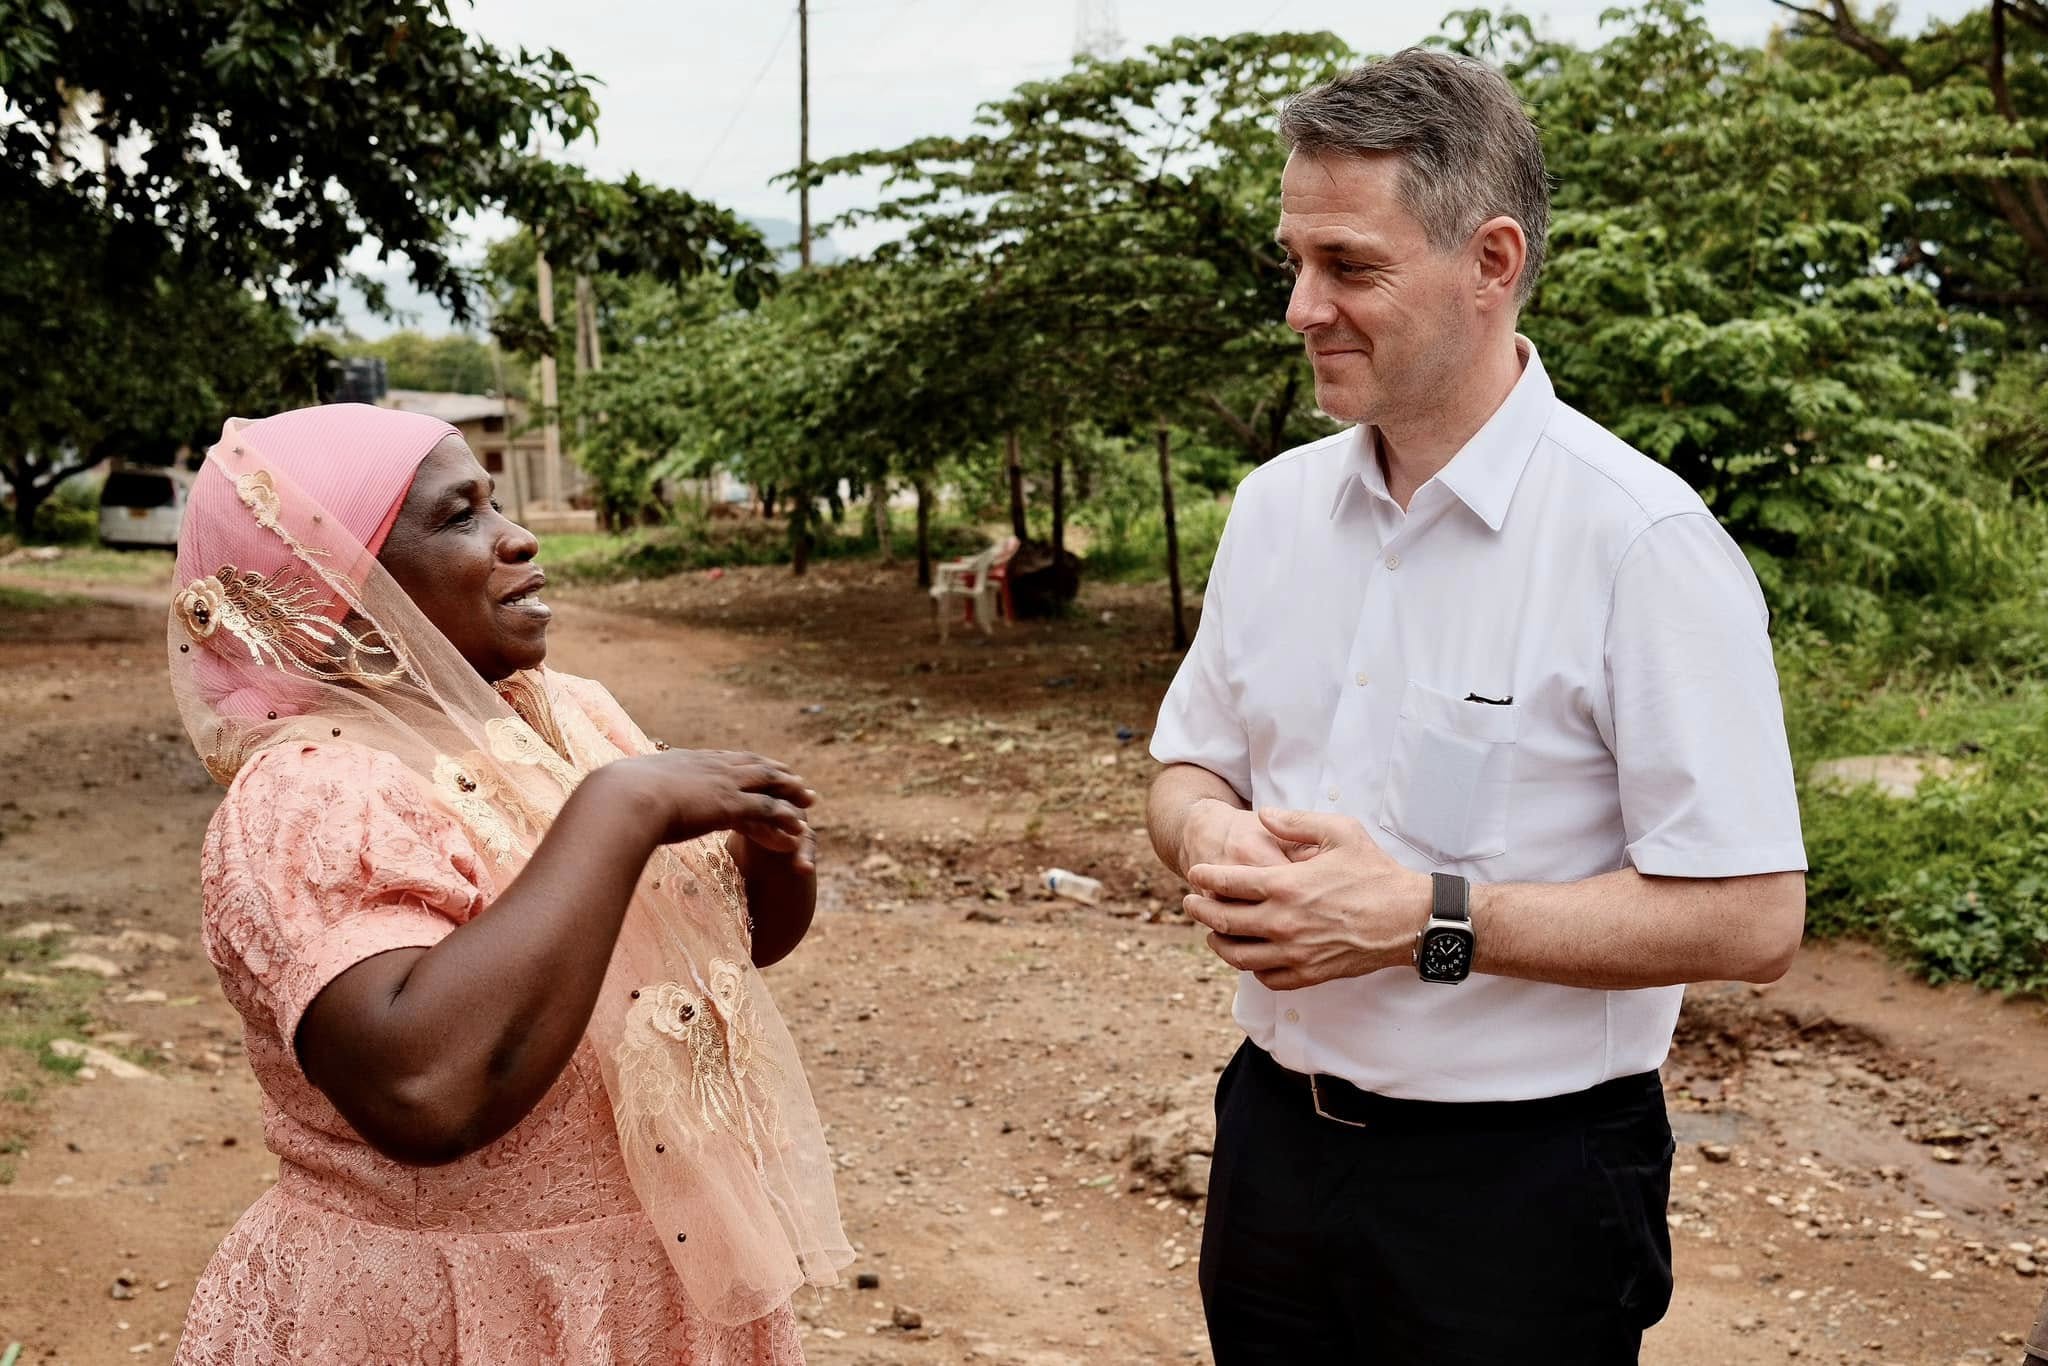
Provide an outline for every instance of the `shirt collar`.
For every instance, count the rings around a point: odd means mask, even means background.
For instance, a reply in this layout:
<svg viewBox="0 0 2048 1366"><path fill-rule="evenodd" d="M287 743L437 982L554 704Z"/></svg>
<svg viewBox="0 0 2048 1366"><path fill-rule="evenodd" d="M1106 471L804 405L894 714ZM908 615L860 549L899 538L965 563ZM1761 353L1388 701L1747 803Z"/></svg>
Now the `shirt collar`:
<svg viewBox="0 0 2048 1366"><path fill-rule="evenodd" d="M1548 423L1556 395L1534 345L1518 334L1514 341L1524 364L1521 376L1499 408L1430 482L1441 483L1494 531L1499 531L1537 440ZM1353 488L1361 488L1370 496L1392 503L1378 455L1376 431L1361 425L1345 445L1345 470L1332 501L1331 517L1337 516Z"/></svg>

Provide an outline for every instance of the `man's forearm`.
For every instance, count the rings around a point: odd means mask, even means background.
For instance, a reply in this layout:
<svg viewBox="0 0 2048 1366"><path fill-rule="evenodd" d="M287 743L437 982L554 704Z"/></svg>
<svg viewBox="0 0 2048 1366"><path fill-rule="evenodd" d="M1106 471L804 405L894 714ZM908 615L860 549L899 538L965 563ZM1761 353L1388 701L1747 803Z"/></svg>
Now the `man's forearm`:
<svg viewBox="0 0 2048 1366"><path fill-rule="evenodd" d="M1793 872L1729 878L1658 878L1626 869L1573 883L1473 885L1471 892L1477 972L1593 989L1626 990L1708 980L1774 981L1787 970L1799 943L1804 921L1804 874Z"/></svg>
<svg viewBox="0 0 2048 1366"><path fill-rule="evenodd" d="M1154 781L1147 800L1147 827L1156 855L1170 868L1184 877L1190 865L1203 859L1190 856L1187 837L1189 820L1199 803L1217 801L1237 810L1247 810L1247 804L1223 778L1195 764L1169 764Z"/></svg>

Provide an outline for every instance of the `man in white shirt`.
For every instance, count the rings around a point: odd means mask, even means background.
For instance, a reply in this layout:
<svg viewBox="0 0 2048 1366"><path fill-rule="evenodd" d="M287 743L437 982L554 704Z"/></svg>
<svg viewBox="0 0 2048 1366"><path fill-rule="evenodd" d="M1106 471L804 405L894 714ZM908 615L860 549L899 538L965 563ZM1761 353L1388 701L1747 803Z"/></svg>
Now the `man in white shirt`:
<svg viewBox="0 0 2048 1366"><path fill-rule="evenodd" d="M1411 49L1302 94L1281 117L1289 149L1277 239L1297 273L1287 318L1308 347L1321 409L1358 425L1269 462L1242 483L1215 561L1197 639L1165 699L1151 750L1163 764L1147 812L1155 848L1195 889L1185 905L1241 979L1234 1014L1249 1038L1223 1076L1200 1283L1219 1362L1604 1365L1637 1361L1642 1331L1667 1308L1672 1282L1665 1216L1672 1145L1659 1079L1686 982L1782 976L1803 930L1805 860L1763 598L1742 554L1683 481L1560 401L1515 320L1542 264L1549 188L1536 129L1497 72L1446 54Z"/></svg>

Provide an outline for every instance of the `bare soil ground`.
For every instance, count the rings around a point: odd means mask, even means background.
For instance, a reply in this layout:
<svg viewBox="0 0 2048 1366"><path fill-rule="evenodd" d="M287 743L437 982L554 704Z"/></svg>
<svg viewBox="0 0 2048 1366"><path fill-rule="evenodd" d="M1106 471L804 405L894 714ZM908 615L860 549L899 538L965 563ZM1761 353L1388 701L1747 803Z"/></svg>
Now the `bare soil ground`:
<svg viewBox="0 0 2048 1366"><path fill-rule="evenodd" d="M877 1286L806 1293L798 1302L813 1362L868 1365L977 1361L1045 1365L1207 1361L1194 1278L1206 1090L1233 1046L1228 977L1173 909L1179 884L1153 864L1140 828L1144 730L1174 665L1157 590L1091 589L1074 618L940 644L905 570L827 563L803 581L754 569L559 594L555 662L605 681L650 730L673 743L752 747L790 759L824 791L825 911L806 946L771 974L831 1131L849 1229ZM20 1340L25 1363L98 1363L167 1356L196 1277L221 1234L273 1175L237 1030L197 942L197 845L217 797L180 730L162 675L161 593L72 586L101 596L50 608L0 602L0 1032L0 1351ZM2015 1361L2048 1271L2048 1007L1919 985L1866 949L1818 946L1777 986L1706 985L1692 991L1666 1082L1681 1142L1671 1213L1680 1288L1644 1360L1741 1366L1811 1360L1918 1366ZM1110 896L1096 909L1043 898L1036 874L1055 864L1103 878ZM50 1054L53 1037L95 1044L152 1074L128 1080ZM117 977L57 966L80 952Z"/></svg>

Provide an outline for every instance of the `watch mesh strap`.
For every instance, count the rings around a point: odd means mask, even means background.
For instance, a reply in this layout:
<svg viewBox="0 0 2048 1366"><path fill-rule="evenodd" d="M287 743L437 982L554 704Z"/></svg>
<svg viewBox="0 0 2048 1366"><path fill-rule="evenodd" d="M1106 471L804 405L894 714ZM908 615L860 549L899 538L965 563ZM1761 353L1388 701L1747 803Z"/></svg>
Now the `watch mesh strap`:
<svg viewBox="0 0 2048 1366"><path fill-rule="evenodd" d="M1432 873L1432 918L1469 922L1469 883L1464 877L1445 873Z"/></svg>

